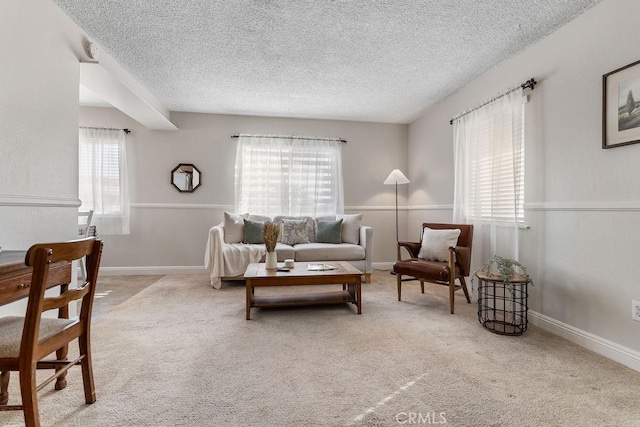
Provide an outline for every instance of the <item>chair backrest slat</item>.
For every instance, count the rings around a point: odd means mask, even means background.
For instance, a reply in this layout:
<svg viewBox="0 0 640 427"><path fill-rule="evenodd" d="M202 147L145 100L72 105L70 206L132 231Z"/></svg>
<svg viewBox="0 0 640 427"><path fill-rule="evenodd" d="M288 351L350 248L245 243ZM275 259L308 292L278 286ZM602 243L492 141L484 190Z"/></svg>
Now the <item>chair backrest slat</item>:
<svg viewBox="0 0 640 427"><path fill-rule="evenodd" d="M36 251L40 248L46 248L52 251L50 262L54 263L62 261L66 261L70 262L79 259L92 253L95 240L94 238L83 238L66 242L34 244L28 251L25 258L25 264L28 266L34 266Z"/></svg>
<svg viewBox="0 0 640 427"><path fill-rule="evenodd" d="M53 309L58 309L67 305L72 301L78 300L84 297L88 293L90 289L89 285L82 286L84 287L69 290L63 293L62 295L53 297L44 297L43 302L42 312L44 312Z"/></svg>

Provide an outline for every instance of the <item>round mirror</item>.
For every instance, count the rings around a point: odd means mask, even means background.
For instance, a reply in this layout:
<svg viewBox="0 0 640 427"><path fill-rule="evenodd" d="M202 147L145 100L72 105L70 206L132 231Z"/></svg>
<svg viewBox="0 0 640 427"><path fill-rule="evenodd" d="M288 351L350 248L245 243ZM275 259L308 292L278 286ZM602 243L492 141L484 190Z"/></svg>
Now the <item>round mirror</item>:
<svg viewBox="0 0 640 427"><path fill-rule="evenodd" d="M200 184L201 172L192 164L183 164L181 163L172 170L171 175L171 183L181 192L193 192Z"/></svg>

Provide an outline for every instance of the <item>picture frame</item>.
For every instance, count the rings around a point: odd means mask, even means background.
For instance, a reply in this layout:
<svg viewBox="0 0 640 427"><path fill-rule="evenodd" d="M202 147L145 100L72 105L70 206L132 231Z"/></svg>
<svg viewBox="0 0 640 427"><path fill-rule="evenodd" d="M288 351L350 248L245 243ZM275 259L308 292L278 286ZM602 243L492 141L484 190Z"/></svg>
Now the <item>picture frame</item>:
<svg viewBox="0 0 640 427"><path fill-rule="evenodd" d="M640 143L640 60L603 75L603 81L602 148L606 149Z"/></svg>

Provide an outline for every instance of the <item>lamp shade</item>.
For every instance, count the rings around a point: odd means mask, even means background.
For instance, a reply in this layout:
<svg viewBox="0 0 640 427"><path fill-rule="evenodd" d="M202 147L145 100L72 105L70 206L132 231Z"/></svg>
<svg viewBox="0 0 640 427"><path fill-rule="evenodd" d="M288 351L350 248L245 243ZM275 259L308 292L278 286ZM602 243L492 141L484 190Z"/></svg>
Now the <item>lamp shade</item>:
<svg viewBox="0 0 640 427"><path fill-rule="evenodd" d="M386 179L383 184L388 185L403 184L407 184L410 182L408 178L398 169L394 169L389 175Z"/></svg>

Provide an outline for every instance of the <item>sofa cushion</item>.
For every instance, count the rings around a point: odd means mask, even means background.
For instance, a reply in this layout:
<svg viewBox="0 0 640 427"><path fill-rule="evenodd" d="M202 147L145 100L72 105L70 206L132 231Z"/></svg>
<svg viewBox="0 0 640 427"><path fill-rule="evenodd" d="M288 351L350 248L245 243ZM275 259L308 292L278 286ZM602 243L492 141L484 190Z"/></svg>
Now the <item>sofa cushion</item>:
<svg viewBox="0 0 640 427"><path fill-rule="evenodd" d="M244 219L249 217L249 213L243 214L232 214L224 211L224 219L223 223L224 235L224 243L236 243L243 242L244 238Z"/></svg>
<svg viewBox="0 0 640 427"><path fill-rule="evenodd" d="M307 221L306 219L298 220L283 219L281 223L280 242L289 245L293 245L301 243L310 243L308 232Z"/></svg>
<svg viewBox="0 0 640 427"><path fill-rule="evenodd" d="M295 260L300 262L321 261L342 261L361 260L365 258L365 251L362 246L351 244L311 243L295 245Z"/></svg>
<svg viewBox="0 0 640 427"><path fill-rule="evenodd" d="M307 234L308 242L315 242L315 223L312 217L304 216L277 216L272 220L275 222L281 224L283 220L302 220L306 221ZM280 241L282 241L282 231L281 236Z"/></svg>
<svg viewBox="0 0 640 427"><path fill-rule="evenodd" d="M278 262L282 262L286 259L295 259L295 248L292 246L284 244L279 242L276 246L276 250L277 258Z"/></svg>
<svg viewBox="0 0 640 427"><path fill-rule="evenodd" d="M335 221L321 221L323 220L316 221L316 242L321 243L333 243L338 244L342 242L341 234L342 224L342 219Z"/></svg>
<svg viewBox="0 0 640 427"><path fill-rule="evenodd" d="M455 247L461 232L461 229L447 229L437 230L424 227L421 248L417 257L428 260L441 261L446 262L449 258L449 247Z"/></svg>
<svg viewBox="0 0 640 427"><path fill-rule="evenodd" d="M359 242L360 234L360 227L362 223L363 214L350 214L346 215L342 214L336 215L336 219L343 219L342 228L342 242L356 244L356 246Z"/></svg>
<svg viewBox="0 0 640 427"><path fill-rule="evenodd" d="M253 221L248 219L244 219L244 243L255 244L264 243L264 234L263 234L265 222L257 221Z"/></svg>

